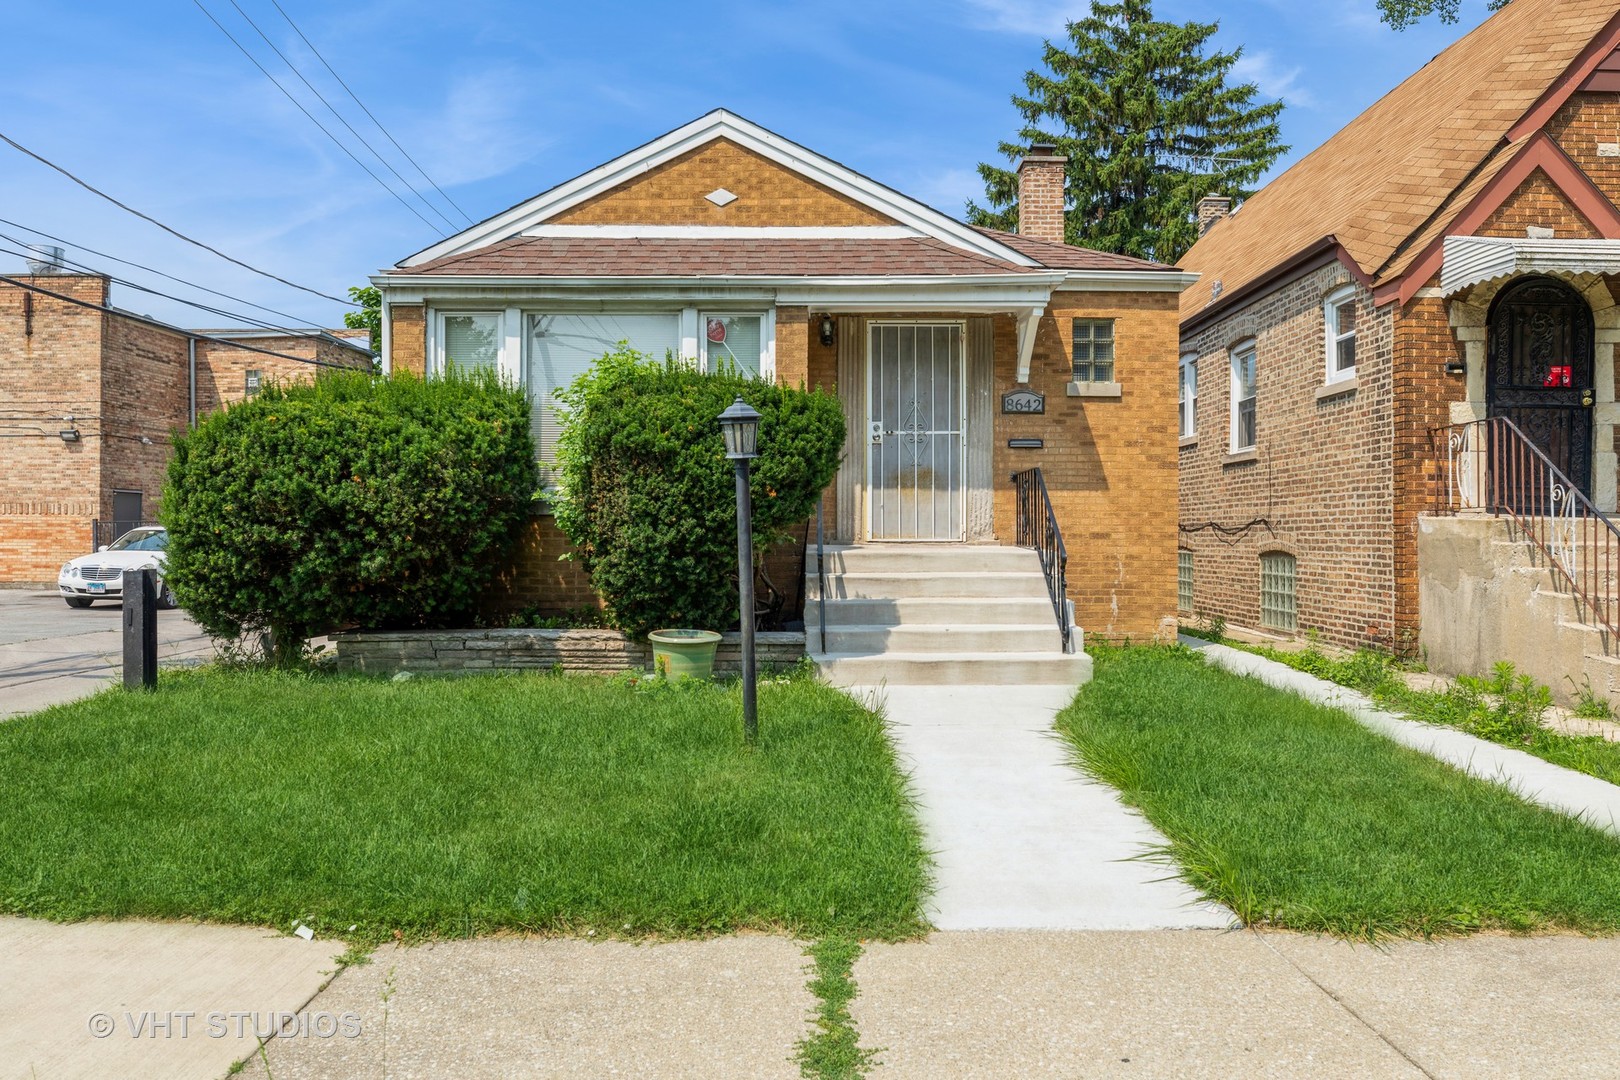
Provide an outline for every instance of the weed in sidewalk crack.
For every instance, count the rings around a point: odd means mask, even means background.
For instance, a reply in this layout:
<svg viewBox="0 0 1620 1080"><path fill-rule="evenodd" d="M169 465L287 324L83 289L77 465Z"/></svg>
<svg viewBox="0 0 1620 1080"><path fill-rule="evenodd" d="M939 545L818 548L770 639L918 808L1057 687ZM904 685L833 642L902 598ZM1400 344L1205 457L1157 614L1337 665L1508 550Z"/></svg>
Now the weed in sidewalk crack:
<svg viewBox="0 0 1620 1080"><path fill-rule="evenodd" d="M798 1043L798 1059L802 1075L809 1080L859 1080L876 1061L877 1049L860 1047L858 1034L849 1011L849 1005L859 992L852 975L853 964L862 952L860 944L852 939L834 936L822 939L810 945L804 952L815 962L814 976L807 985L818 1000L814 1021L814 1032Z"/></svg>

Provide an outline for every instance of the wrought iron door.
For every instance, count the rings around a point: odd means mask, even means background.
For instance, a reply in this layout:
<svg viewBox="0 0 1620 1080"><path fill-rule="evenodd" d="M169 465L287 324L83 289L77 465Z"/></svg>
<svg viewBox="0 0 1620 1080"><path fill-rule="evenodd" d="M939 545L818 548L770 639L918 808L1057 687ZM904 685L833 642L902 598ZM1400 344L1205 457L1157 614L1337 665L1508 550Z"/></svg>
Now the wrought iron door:
<svg viewBox="0 0 1620 1080"><path fill-rule="evenodd" d="M869 377L869 537L874 540L962 540L964 536L964 457L963 332L961 324L873 323L870 328Z"/></svg>
<svg viewBox="0 0 1620 1080"><path fill-rule="evenodd" d="M1508 418L1584 493L1590 494L1593 387L1593 321L1589 305L1578 292L1556 279L1528 278L1504 289L1493 305L1490 317L1488 376L1488 414ZM1522 511L1547 512L1546 508L1519 507ZM1533 497L1528 491L1520 493L1520 502Z"/></svg>

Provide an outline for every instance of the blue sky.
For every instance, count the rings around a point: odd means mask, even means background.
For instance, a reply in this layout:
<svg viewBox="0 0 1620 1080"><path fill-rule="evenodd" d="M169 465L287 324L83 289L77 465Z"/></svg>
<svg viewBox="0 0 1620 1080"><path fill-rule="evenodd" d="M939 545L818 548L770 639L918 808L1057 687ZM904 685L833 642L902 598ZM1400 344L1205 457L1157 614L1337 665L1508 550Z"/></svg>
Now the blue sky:
<svg viewBox="0 0 1620 1080"><path fill-rule="evenodd" d="M279 2L416 160L475 220L507 207L721 105L955 215L981 190L973 170L1020 126L1008 97L1039 58L1042 41L1088 7L1086 0L839 0L705 3L385 0ZM190 0L79 0L71 5L17 4L8 11L0 131L140 209L247 262L332 294L439 238L304 118ZM1162 19L1220 21L1219 46L1245 49L1239 73L1288 103L1282 123L1294 156L1309 150L1484 16L1483 0L1464 0L1463 23L1392 32L1377 21L1372 0L1324 6L1289 0L1159 0L1154 13ZM0 144L0 217L69 239L68 255L152 285L199 295L83 253L75 244L97 248L295 315L306 324L339 325L342 307L261 279L172 239ZM437 199L325 72L268 0L235 0L367 139ZM403 190L303 88L226 0L202 2L375 171ZM233 322L118 287L114 303L190 327ZM21 260L0 252L0 268L20 269Z"/></svg>

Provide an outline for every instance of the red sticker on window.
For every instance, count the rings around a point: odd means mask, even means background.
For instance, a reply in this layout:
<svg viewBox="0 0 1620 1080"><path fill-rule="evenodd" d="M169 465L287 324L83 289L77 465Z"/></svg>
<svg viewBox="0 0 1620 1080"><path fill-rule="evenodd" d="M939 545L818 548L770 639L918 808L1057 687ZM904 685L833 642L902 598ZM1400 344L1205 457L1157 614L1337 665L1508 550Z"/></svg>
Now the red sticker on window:
<svg viewBox="0 0 1620 1080"><path fill-rule="evenodd" d="M723 343L726 338L726 327L723 320L710 317L707 321L707 337L710 342Z"/></svg>

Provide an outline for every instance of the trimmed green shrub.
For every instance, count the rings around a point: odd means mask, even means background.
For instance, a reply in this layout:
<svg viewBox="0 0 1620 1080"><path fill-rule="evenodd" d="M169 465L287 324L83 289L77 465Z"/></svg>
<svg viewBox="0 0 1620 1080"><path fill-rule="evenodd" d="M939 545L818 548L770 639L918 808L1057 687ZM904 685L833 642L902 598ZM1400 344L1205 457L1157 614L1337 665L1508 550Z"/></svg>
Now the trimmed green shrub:
<svg viewBox="0 0 1620 1080"><path fill-rule="evenodd" d="M807 521L837 468L844 439L844 420L836 398L823 392L786 388L729 371L704 374L676 360L653 361L632 350L622 349L607 356L557 396L564 409L557 454L560 489L552 501L558 525L573 542L614 625L636 637L661 628L725 629L738 621L734 468L726 456L717 417L739 395L762 414L758 450L751 477L754 537L759 551L787 537L787 528Z"/></svg>
<svg viewBox="0 0 1620 1080"><path fill-rule="evenodd" d="M355 625L378 629L447 625L468 619L532 510L537 481L527 398L489 373L422 380L404 375L385 380L359 373L329 372L310 383L266 387L257 397L206 418L194 431L177 435L160 514L170 536L165 579L184 608L211 634L229 638L269 631L278 662L296 659L308 637Z"/></svg>

